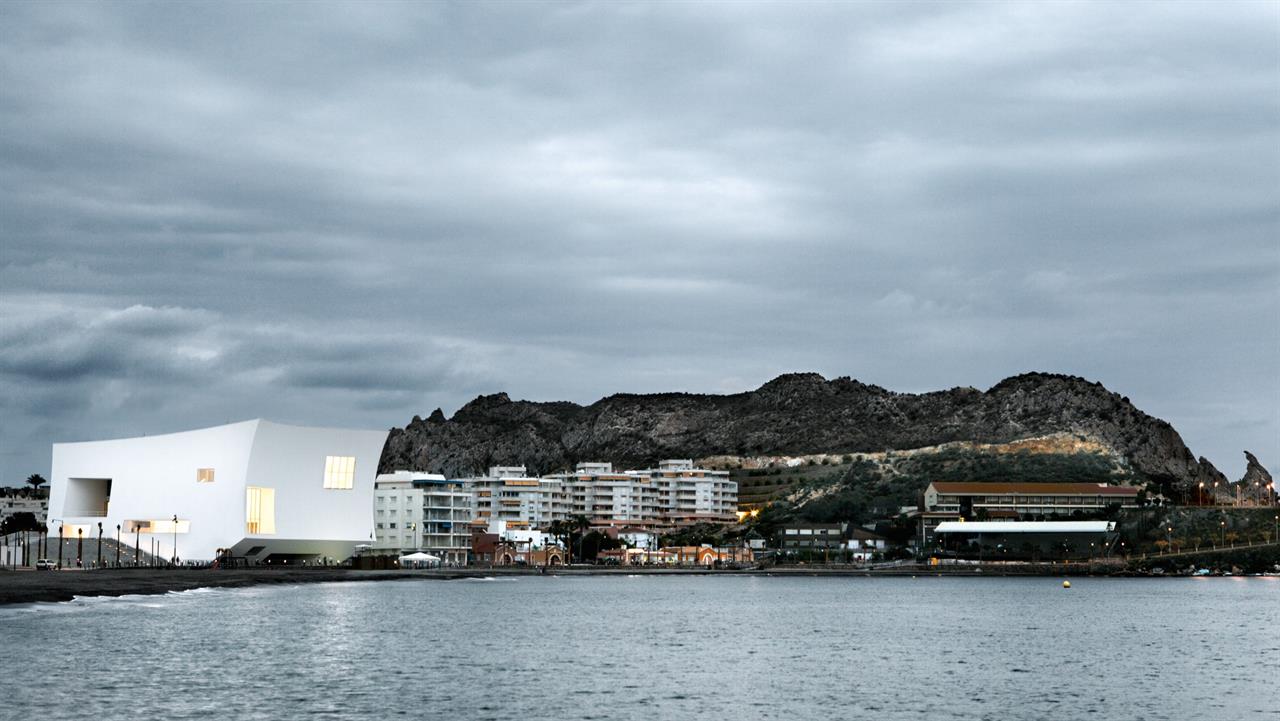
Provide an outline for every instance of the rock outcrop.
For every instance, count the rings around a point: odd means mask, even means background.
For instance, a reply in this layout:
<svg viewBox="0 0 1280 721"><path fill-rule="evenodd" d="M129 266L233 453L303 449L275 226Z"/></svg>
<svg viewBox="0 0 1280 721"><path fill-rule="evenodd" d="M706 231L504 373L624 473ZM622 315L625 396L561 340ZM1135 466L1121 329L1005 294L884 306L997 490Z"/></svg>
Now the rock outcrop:
<svg viewBox="0 0 1280 721"><path fill-rule="evenodd" d="M966 387L920 394L897 393L845 377L828 380L813 372L782 375L754 391L731 395L663 394L618 394L584 407L575 403L514 401L504 393L477 397L446 420L439 409L425 420L416 417L405 429L392 429L380 466L381 471L403 468L462 476L481 472L490 465L524 464L533 473L553 472L587 460L609 461L627 467L645 466L663 458L781 454L850 453L913 449L953 442L1002 443L1056 433L1077 433L1098 440L1125 457L1136 471L1159 483L1188 490L1203 479L1226 479L1205 458L1196 459L1170 424L1141 412L1125 398L1083 378L1033 372L1009 378L984 391Z"/></svg>
<svg viewBox="0 0 1280 721"><path fill-rule="evenodd" d="M1256 457L1250 451L1243 451L1247 461L1247 467L1245 473L1239 483L1246 488L1253 488L1257 486L1265 489L1272 485L1273 481L1273 477L1265 467L1263 467Z"/></svg>

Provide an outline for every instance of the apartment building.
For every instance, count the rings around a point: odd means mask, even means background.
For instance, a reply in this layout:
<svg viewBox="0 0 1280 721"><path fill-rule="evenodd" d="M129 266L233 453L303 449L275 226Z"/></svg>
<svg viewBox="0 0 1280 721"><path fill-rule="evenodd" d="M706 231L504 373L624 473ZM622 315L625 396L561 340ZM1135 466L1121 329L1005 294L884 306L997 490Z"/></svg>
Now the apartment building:
<svg viewBox="0 0 1280 721"><path fill-rule="evenodd" d="M440 558L442 563L465 566L471 544L469 524L473 513L473 495L460 481L451 481L441 475L397 470L393 473L379 475L375 481L375 550L398 553L422 551Z"/></svg>
<svg viewBox="0 0 1280 721"><path fill-rule="evenodd" d="M672 525L680 526L703 522L730 522L734 520L737 509L737 484L729 479L729 471L695 468L691 459L662 460L655 469L628 472L631 476L648 478L654 489L660 518Z"/></svg>
<svg viewBox="0 0 1280 721"><path fill-rule="evenodd" d="M525 466L496 466L490 468L487 475L483 477L464 479L465 488L472 494L472 526L487 527L491 522L502 521L510 529L540 529L555 520L565 518L568 512L567 504L560 481L554 477L542 478L528 477Z"/></svg>
<svg viewBox="0 0 1280 721"><path fill-rule="evenodd" d="M578 463L574 471L546 476L543 480L552 480L558 484L564 501L564 508L568 516L584 516L594 525L622 525L641 524L657 520L660 510L654 486L648 477L614 471L610 463Z"/></svg>

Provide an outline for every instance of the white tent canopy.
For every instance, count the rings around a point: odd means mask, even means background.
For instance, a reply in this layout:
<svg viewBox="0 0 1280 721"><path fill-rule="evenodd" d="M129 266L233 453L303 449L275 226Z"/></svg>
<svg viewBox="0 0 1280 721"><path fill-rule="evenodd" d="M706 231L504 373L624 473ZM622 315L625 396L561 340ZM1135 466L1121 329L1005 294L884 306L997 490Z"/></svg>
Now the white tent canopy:
<svg viewBox="0 0 1280 721"><path fill-rule="evenodd" d="M416 568L439 567L441 564L441 558L433 555L422 552L417 552L400 556L398 560L401 567Z"/></svg>

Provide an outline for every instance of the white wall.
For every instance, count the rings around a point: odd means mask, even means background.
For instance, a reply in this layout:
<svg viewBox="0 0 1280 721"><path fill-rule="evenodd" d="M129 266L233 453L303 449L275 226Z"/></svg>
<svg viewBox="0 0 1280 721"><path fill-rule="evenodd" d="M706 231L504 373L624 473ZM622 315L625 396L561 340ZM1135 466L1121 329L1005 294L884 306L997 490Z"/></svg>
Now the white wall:
<svg viewBox="0 0 1280 721"><path fill-rule="evenodd" d="M177 535L178 555L185 559L213 559L216 549L235 546L239 554L252 545L267 545L269 552L307 552L307 546L295 542L336 541L324 547L329 556L342 546L369 541L372 530L372 485L386 432L297 427L255 420L204 429L132 439L54 444L49 512L50 536L57 537L59 523L88 525L96 537L96 523L103 522L106 536L114 537L116 525L132 520L181 518L190 522L190 531ZM69 478L112 478L110 503L106 517L70 515L76 505L67 502ZM276 534L247 537L245 526L246 486L261 486L275 488ZM323 474L326 455L356 456L355 479L353 490L323 489ZM171 556L174 535L156 534L162 558ZM214 483L196 483L196 470L214 468ZM143 533L142 550L148 550L151 537ZM131 545L133 534L121 539Z"/></svg>

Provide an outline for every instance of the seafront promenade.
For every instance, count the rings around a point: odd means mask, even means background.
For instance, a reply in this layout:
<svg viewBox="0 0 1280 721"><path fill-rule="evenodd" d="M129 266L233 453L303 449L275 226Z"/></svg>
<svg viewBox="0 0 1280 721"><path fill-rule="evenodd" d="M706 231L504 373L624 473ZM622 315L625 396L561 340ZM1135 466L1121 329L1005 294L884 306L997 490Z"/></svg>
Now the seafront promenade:
<svg viewBox="0 0 1280 721"><path fill-rule="evenodd" d="M26 603L70 601L77 597L161 594L198 588L225 588L269 584L378 581L415 579L448 581L472 578L552 575L571 576L727 576L738 575L790 577L863 577L952 576L983 577L1027 576L1059 577L1151 575L1134 572L1121 562L1078 562L1074 563L979 563L935 566L910 563L873 567L836 564L755 566L738 568L614 566L594 565L543 567L482 566L416 570L357 570L345 568L245 569L224 570L204 569L124 569L0 572L0 605Z"/></svg>

